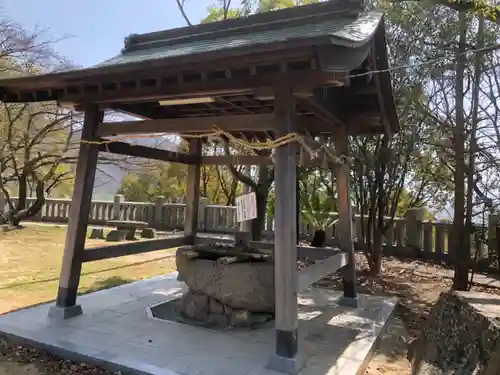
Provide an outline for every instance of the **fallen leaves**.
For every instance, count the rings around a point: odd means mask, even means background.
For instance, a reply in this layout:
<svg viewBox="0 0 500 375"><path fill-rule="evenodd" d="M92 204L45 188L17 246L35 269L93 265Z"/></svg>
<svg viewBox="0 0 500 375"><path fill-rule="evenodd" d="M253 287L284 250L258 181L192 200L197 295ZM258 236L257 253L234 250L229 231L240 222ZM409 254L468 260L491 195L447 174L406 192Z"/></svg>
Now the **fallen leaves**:
<svg viewBox="0 0 500 375"><path fill-rule="evenodd" d="M40 350L28 346L9 343L6 339L0 338L0 375L8 374L25 375L54 375L58 374L67 375L119 375L119 373L112 373L82 362L74 362L62 359ZM17 365L14 370L15 363Z"/></svg>

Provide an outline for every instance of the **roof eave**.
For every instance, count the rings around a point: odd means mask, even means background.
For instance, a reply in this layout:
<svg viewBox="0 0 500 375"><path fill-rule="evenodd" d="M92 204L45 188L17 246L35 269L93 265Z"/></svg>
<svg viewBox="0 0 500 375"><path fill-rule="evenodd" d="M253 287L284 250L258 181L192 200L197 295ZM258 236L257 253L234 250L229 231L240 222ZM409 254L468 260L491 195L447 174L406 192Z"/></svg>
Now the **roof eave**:
<svg viewBox="0 0 500 375"><path fill-rule="evenodd" d="M105 66L98 66L69 71L58 72L5 79L0 79L0 88L6 91L46 89L58 85L76 83L87 80L89 78L95 81L102 77L109 75L124 74L141 71L147 71L158 68L179 66L184 68L187 64L194 63L199 66L207 61L215 61L233 57L237 59L244 58L251 55L265 54L269 52L276 52L282 50L297 50L304 49L304 53L308 48L312 53L314 47L326 45L333 46L331 37L325 36L320 37L293 39L285 42L281 42L255 45L218 51L204 52L197 54L146 60L121 64ZM347 44L345 48L350 48Z"/></svg>

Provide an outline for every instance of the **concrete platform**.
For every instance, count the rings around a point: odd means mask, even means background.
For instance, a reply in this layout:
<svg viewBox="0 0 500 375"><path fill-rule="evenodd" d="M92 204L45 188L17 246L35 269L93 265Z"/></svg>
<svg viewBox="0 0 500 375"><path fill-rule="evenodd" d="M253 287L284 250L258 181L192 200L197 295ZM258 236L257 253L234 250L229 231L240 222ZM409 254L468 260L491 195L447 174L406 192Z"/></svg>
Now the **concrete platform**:
<svg viewBox="0 0 500 375"><path fill-rule="evenodd" d="M0 316L0 331L10 337L50 351L69 359L92 363L113 371L120 370L125 374L186 375L280 375L264 368L274 350L275 333L273 327L250 331L216 331L151 318L148 307L180 296L186 286L176 280L177 274L173 273L168 275L140 281L83 296L78 299L83 308L83 315L63 321L55 320L47 317L50 305L41 305ZM300 375L353 375L363 373L377 339L395 307L395 299L361 296L361 308L354 309L336 305L339 293L318 289L312 289L300 294L300 344L307 358L306 367L301 371Z"/></svg>

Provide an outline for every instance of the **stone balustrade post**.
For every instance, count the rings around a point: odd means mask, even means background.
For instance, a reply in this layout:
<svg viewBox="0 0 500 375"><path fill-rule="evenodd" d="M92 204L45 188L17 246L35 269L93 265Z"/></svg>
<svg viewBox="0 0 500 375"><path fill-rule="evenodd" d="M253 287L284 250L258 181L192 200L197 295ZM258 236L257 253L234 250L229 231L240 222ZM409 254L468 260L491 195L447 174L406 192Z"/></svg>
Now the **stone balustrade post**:
<svg viewBox="0 0 500 375"><path fill-rule="evenodd" d="M3 191L0 191L0 215L4 213L6 201L5 202L5 197Z"/></svg>
<svg viewBox="0 0 500 375"><path fill-rule="evenodd" d="M209 199L205 197L201 197L199 198L198 209L197 228L203 231L206 227L206 207L209 203Z"/></svg>
<svg viewBox="0 0 500 375"><path fill-rule="evenodd" d="M114 200L113 215L114 220L122 220L123 218L123 216L121 212L121 206L125 199L124 195L118 194L114 196Z"/></svg>
<svg viewBox="0 0 500 375"><path fill-rule="evenodd" d="M358 237L358 229L356 225L356 220L355 216L358 214L358 210L357 206L353 205L351 206L352 218L352 235L353 239L357 239Z"/></svg>
<svg viewBox="0 0 500 375"><path fill-rule="evenodd" d="M411 249L417 254L422 251L423 247L423 222L426 210L425 208L412 208L408 210L406 217L406 246Z"/></svg>
<svg viewBox="0 0 500 375"><path fill-rule="evenodd" d="M163 209L165 202L165 197L163 196L157 196L156 199L155 203L154 218L154 228L162 230L164 225L163 214Z"/></svg>
<svg viewBox="0 0 500 375"><path fill-rule="evenodd" d="M499 215L496 213L489 215L488 220L488 236L487 240L488 246L488 257L491 263L496 256L498 252L497 241L497 229L499 222Z"/></svg>

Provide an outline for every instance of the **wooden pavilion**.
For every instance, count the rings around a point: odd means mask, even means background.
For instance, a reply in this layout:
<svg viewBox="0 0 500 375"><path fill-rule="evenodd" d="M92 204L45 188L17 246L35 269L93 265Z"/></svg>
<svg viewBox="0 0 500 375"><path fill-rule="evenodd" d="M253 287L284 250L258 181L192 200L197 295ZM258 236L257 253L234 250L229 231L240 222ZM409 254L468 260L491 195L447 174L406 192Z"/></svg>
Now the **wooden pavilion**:
<svg viewBox="0 0 500 375"><path fill-rule="evenodd" d="M82 263L196 243L196 228L201 164L236 164L233 156L204 156L201 152L202 138L190 138L188 154L134 145L119 141L106 144L100 142L108 136L151 133L207 133L215 125L234 136L252 140L274 139L293 132L312 138L319 135L333 138L337 154L348 156L348 135L385 134L389 136L399 129L388 70L383 14L377 11L364 11L362 0L333 0L326 2L206 24L126 37L124 49L119 55L94 67L0 81L0 99L7 103L57 101L85 112L70 218L56 303L49 314L54 317L69 318L83 312L76 300ZM257 155L239 157L236 163L251 165L274 163L276 204L274 253L276 313L276 352L268 364L272 368L291 373L297 373L302 365L298 341L297 293L342 267L344 281L342 302L357 307L348 164L335 164L339 196L340 218L340 250L298 247L296 241L296 203L295 187L298 146L290 143L277 148L274 159ZM99 152L105 152L187 164L188 170L185 228L182 236L85 250L85 239L93 186ZM139 117L144 120L107 123L103 121L104 110L119 111ZM305 270L297 271L297 253L322 260Z"/></svg>

